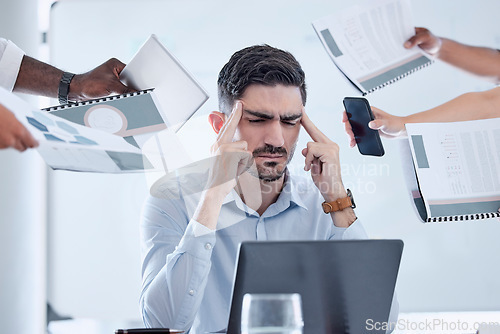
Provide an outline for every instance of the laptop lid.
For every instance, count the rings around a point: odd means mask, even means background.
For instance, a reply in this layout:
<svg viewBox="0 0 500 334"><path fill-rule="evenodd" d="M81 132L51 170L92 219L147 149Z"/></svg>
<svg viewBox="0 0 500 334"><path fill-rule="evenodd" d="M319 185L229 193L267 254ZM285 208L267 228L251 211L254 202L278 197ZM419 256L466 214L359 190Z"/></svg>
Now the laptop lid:
<svg viewBox="0 0 500 334"><path fill-rule="evenodd" d="M236 271L227 334L240 334L241 308L243 296L247 293L297 293L301 294L304 322L304 334L315 333L380 333L372 328L367 328L367 322L370 318L374 322L388 322L403 246L402 240L348 240L344 241L293 241L243 242L240 246Z"/></svg>

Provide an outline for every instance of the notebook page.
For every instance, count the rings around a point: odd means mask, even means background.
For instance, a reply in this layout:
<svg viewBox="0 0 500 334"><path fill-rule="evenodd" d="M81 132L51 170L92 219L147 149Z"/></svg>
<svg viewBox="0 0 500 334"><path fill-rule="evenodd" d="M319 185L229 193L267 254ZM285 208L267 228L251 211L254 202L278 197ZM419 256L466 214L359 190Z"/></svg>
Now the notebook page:
<svg viewBox="0 0 500 334"><path fill-rule="evenodd" d="M403 47L404 42L415 34L409 0L378 0L369 2L365 5L352 7L313 22L313 25L331 57L340 70L362 91L369 91L394 80L430 62L429 58L417 47L408 50Z"/></svg>

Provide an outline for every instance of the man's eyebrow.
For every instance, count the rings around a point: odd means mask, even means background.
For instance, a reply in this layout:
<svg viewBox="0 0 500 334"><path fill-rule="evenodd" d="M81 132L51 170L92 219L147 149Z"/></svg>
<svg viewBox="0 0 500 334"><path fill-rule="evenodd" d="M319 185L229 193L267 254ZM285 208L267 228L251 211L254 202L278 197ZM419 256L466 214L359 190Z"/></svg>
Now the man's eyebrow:
<svg viewBox="0 0 500 334"><path fill-rule="evenodd" d="M248 110L246 109L243 111L253 116L269 120L274 119L274 117L275 116L271 115L261 112Z"/></svg>
<svg viewBox="0 0 500 334"><path fill-rule="evenodd" d="M280 120L283 121L293 121L302 117L302 113L297 113L299 114L293 114L280 116Z"/></svg>
<svg viewBox="0 0 500 334"><path fill-rule="evenodd" d="M255 111L245 109L244 112L245 112L253 116L269 120L274 119L274 116L266 113ZM292 121L302 117L302 113L296 113L298 114L294 114L284 115L280 116L280 120L283 121Z"/></svg>

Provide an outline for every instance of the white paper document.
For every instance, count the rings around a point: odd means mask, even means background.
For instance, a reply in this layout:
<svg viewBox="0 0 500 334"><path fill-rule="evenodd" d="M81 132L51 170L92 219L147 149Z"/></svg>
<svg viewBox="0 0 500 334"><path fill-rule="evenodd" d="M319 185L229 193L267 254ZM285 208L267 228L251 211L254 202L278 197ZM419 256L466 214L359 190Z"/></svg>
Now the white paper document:
<svg viewBox="0 0 500 334"><path fill-rule="evenodd" d="M177 59L173 54L168 51L155 35L151 35L136 54L125 67L120 75L120 79L126 84L137 89L143 90L153 88L155 89L154 93L155 101L158 106L167 127L176 131L206 102L209 96L203 87L198 83L194 77Z"/></svg>
<svg viewBox="0 0 500 334"><path fill-rule="evenodd" d="M445 216L468 215L486 213L496 213L500 205L500 118L492 119L447 123L432 123L406 124L407 131L420 190L430 217Z"/></svg>
<svg viewBox="0 0 500 334"><path fill-rule="evenodd" d="M415 34L409 0L372 0L363 5L354 6L313 22L313 26L330 57L339 69L364 95L395 81L431 63L431 59L417 47L408 50L403 47L404 42Z"/></svg>
<svg viewBox="0 0 500 334"><path fill-rule="evenodd" d="M84 172L117 173L123 173L153 171L158 171L160 166L154 156L146 157L141 150L129 144L121 137L98 130L79 125L43 111L37 110L13 94L0 88L0 103L13 112L16 117L30 132L39 143L37 149L44 160L51 168L64 170Z"/></svg>

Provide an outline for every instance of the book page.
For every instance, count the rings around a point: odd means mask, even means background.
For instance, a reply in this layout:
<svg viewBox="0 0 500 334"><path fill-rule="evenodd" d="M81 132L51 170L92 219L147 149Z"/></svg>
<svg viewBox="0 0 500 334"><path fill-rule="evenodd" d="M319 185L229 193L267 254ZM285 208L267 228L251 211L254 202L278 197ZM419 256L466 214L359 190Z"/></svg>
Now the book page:
<svg viewBox="0 0 500 334"><path fill-rule="evenodd" d="M408 50L403 47L404 42L415 34L409 0L377 0L368 2L365 6L355 6L313 22L313 25L326 49L337 66L354 84L363 91L374 89L406 74L432 61L417 47Z"/></svg>
<svg viewBox="0 0 500 334"><path fill-rule="evenodd" d="M416 166L420 189L426 202L427 209L435 216L496 212L500 205L500 118L493 119L448 123L433 123L407 124L406 127L414 161Z"/></svg>

